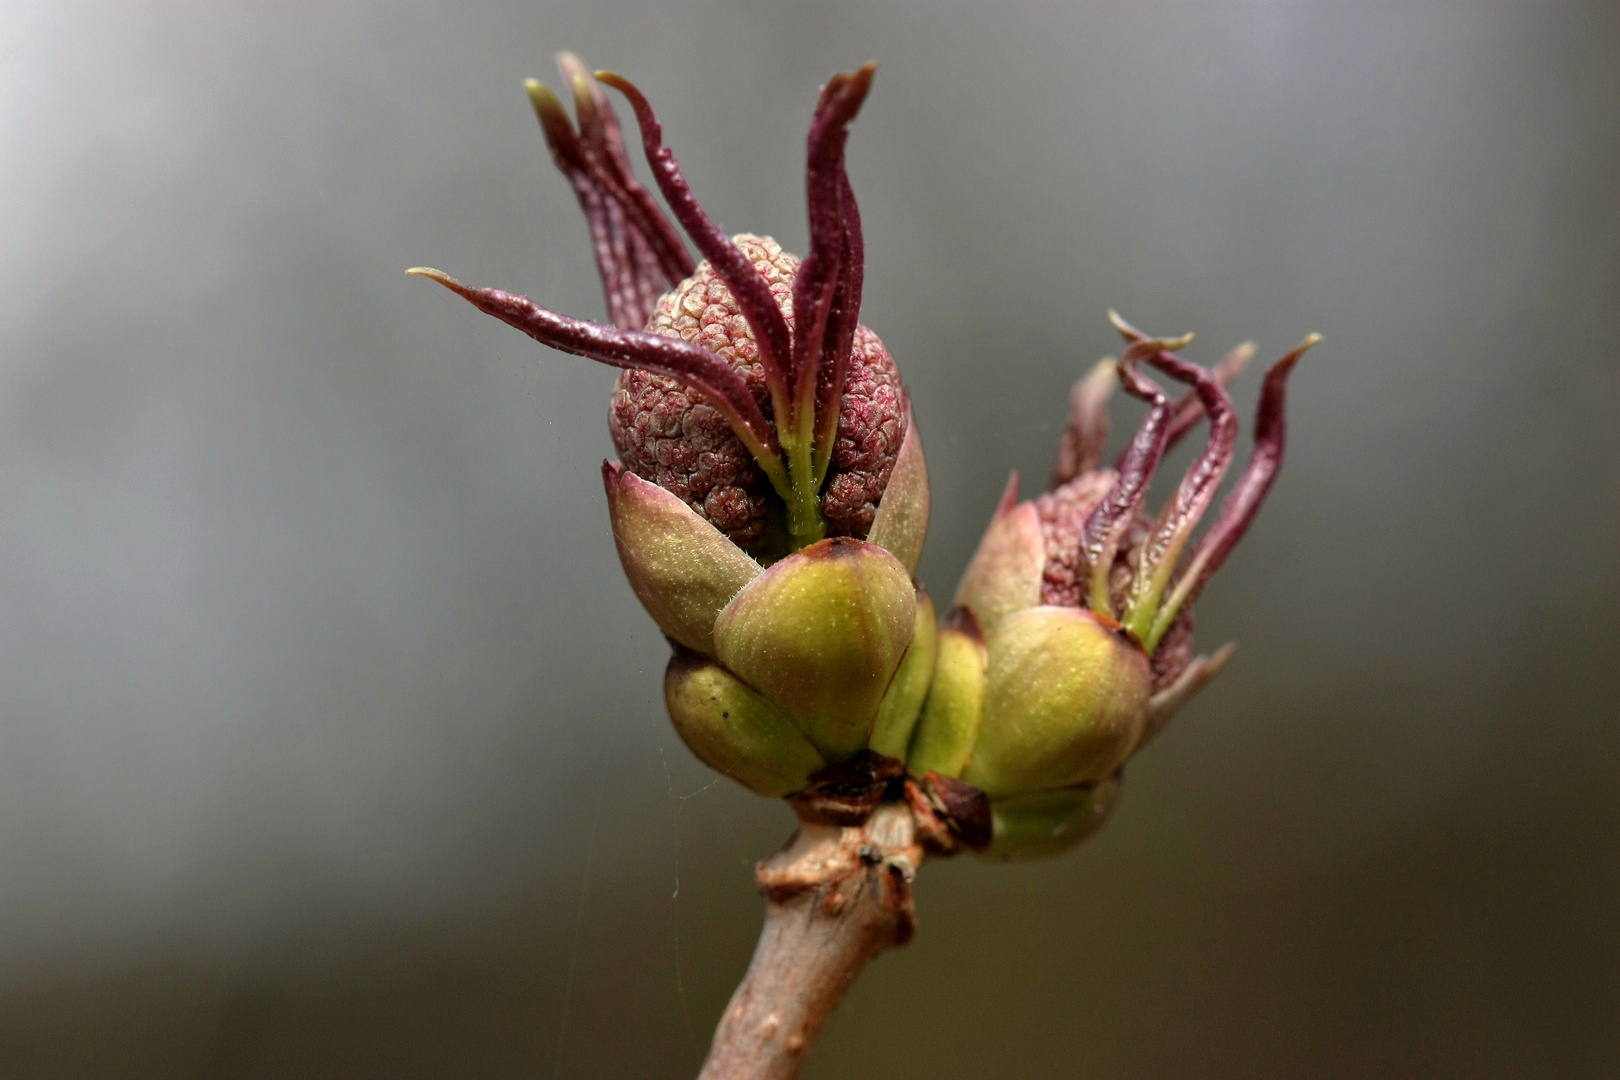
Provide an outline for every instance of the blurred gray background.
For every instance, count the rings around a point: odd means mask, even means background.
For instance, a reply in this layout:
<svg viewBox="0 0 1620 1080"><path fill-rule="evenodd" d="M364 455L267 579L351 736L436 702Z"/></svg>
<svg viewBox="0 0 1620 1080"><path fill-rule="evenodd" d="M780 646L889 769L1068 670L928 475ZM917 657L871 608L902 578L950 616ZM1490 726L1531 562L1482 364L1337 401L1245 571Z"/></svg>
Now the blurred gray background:
<svg viewBox="0 0 1620 1080"><path fill-rule="evenodd" d="M790 813L711 775L682 749L661 712L662 641L621 580L599 489L610 370L546 351L402 270L422 262L592 318L603 308L572 192L551 167L519 84L565 47L639 80L712 214L803 249L802 138L816 89L829 73L876 57L885 65L849 147L869 248L865 316L901 362L928 446L936 509L922 579L948 595L1011 467L1044 478L1072 378L1114 346L1107 306L1156 332L1199 331L1191 356L1207 361L1251 335L1267 361L1313 329L1327 335L1293 380L1290 459L1265 516L1200 604L1200 643L1242 642L1234 665L1133 768L1121 811L1099 839L1057 863L1007 868L964 859L927 868L916 943L877 961L834 1017L807 1077L1600 1077L1620 1070L1620 367L1620 9L1590 5L339 4L3 6L0 19L0 1073L8 1077L681 1077L693 1074L759 927L750 867L788 834ZM1246 426L1258 379L1237 387Z"/></svg>

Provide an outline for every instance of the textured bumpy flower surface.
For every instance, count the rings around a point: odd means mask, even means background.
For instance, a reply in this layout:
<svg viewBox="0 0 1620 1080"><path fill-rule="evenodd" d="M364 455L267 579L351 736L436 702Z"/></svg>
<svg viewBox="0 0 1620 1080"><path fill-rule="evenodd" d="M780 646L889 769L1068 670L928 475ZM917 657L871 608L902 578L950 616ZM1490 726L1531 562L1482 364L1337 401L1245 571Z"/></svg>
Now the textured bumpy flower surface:
<svg viewBox="0 0 1620 1080"><path fill-rule="evenodd" d="M545 345L621 368L607 416L619 460L602 465L614 539L630 586L673 645L664 694L676 731L702 761L763 795L790 797L806 821L860 822L881 799L921 799L946 830L939 848L975 847L1014 858L1059 852L1091 833L1115 804L1123 766L1229 659L1231 645L1204 657L1193 654L1191 604L1253 520L1282 460L1284 383L1312 337L1267 372L1255 427L1255 451L1212 526L1192 541L1233 457L1238 427L1224 388L1250 355L1245 347L1209 371L1178 356L1186 341L1149 338L1115 317L1127 347L1078 383L1048 492L1020 503L1014 477L943 620L914 578L926 533L930 495L921 442L893 356L859 319L865 262L860 217L843 163L849 126L871 89L875 66L831 78L816 103L806 143L810 250L801 261L766 236L724 234L693 197L647 100L630 81L561 55L578 125L550 89L531 81L527 89L556 164L572 184L589 225L611 326L559 315L511 292L467 287L435 269L415 268ZM1147 514L1142 501L1161 456L1203 419L1208 442L1161 513ZM1098 467L1108 432L1106 402L1115 385L1148 404L1148 415L1114 468ZM604 83L627 99L667 215L634 175ZM1174 403L1143 370L1148 367L1192 388ZM702 258L689 254L676 222Z"/></svg>

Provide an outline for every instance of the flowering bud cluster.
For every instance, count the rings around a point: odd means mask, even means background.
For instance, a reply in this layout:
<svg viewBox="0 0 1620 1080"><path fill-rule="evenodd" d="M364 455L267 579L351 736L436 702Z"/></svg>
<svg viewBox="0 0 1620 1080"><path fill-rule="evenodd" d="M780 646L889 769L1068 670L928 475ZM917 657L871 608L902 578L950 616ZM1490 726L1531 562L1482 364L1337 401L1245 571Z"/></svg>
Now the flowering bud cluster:
<svg viewBox="0 0 1620 1080"><path fill-rule="evenodd" d="M1176 355L1187 341L1150 338L1114 317L1128 347L1077 383L1048 492L1020 503L1014 476L943 620L914 578L926 531L930 497L922 446L893 357L859 318L865 262L859 212L843 166L848 127L868 93L875 67L834 76L820 94L806 143L810 250L801 261L766 236L726 236L696 202L645 98L627 79L559 57L573 93L578 127L546 86L527 86L554 160L573 185L589 225L612 326L565 317L508 292L467 287L436 270L416 269L544 344L621 368L608 419L619 460L602 465L613 535L629 584L675 650L665 675L665 703L679 735L703 762L765 796L792 796L803 815L818 791L864 814L849 777L865 776L874 800L906 773L905 797L929 800L961 841L1011 858L1053 854L1090 835L1116 803L1124 764L1227 662L1233 648L1193 655L1191 604L1253 519L1282 459L1285 379L1313 337L1272 367L1262 388L1253 455L1211 529L1191 540L1232 459L1238 426L1224 387L1249 358L1245 347L1209 371ZM1142 508L1148 485L1164 452L1203 419L1208 443L1160 513ZM675 225L634 177L604 82L630 101L659 193L702 257L691 257ZM1148 415L1113 468L1099 467L1108 432L1107 400L1115 385L1148 404ZM1144 367L1192 388L1172 403Z"/></svg>
<svg viewBox="0 0 1620 1080"><path fill-rule="evenodd" d="M1231 460L1237 434L1235 415L1223 386L1242 369L1253 349L1243 345L1209 372L1174 353L1191 339L1150 339L1113 316L1128 345L1119 362L1103 361L1073 389L1070 421L1058 451L1048 492L1022 503L1014 476L961 583L939 650L941 661L908 756L908 767L960 778L990 796L995 822L995 853L1015 858L1061 852L1099 827L1118 798L1124 763L1227 663L1233 645L1206 656L1193 656L1191 603L1251 523L1280 465L1284 442L1284 393L1287 377L1315 335L1275 364L1265 378L1256 425L1255 452L1212 527L1188 551L1193 531L1211 503ZM1141 507L1150 480L1166 450L1207 416L1209 439L1168 504L1155 516ZM1149 404L1148 415L1114 468L1098 467L1108 433L1107 400L1115 384ZM1139 368L1146 363L1193 388L1175 404Z"/></svg>
<svg viewBox="0 0 1620 1080"><path fill-rule="evenodd" d="M578 128L549 89L535 82L528 87L555 161L573 183L591 228L613 327L564 317L507 292L467 287L436 271L421 271L542 343L623 368L610 404L609 425L620 460L604 464L603 475L615 541L631 587L675 648L665 679L666 703L679 734L703 761L764 795L800 793L824 769L860 755L874 738L899 757L932 672L933 608L912 582L926 529L929 491L922 449L894 361L877 336L858 322L865 259L858 211L842 162L847 129L870 88L874 67L834 77L822 91L807 139L811 252L801 261L767 237L724 235L693 197L647 101L633 84L611 73L591 73L566 53L560 64L573 86ZM674 227L635 179L602 82L623 92L635 112L652 172L674 216L704 257L694 264Z"/></svg>

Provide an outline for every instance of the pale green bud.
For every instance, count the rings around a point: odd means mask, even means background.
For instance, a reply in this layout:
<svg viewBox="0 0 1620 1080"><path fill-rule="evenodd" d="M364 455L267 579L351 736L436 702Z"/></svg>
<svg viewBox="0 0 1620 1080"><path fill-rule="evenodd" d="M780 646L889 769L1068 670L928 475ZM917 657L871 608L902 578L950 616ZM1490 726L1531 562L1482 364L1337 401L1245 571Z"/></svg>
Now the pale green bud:
<svg viewBox="0 0 1620 1080"><path fill-rule="evenodd" d="M984 709L987 680L987 646L972 611L959 606L941 629L933 683L909 749L908 766L914 774L924 775L931 770L952 778L960 777L972 754Z"/></svg>
<svg viewBox="0 0 1620 1080"><path fill-rule="evenodd" d="M903 761L924 700L928 694L936 663L938 638L935 608L926 591L919 586L916 591L916 613L912 641L883 699L869 742L869 750Z"/></svg>
<svg viewBox="0 0 1620 1080"><path fill-rule="evenodd" d="M891 553L877 546L845 537L819 541L776 563L742 589L720 613L714 626L715 655L724 665L780 709L829 760L838 760L866 747L880 704L915 632L916 594L908 571Z"/></svg>
<svg viewBox="0 0 1620 1080"><path fill-rule="evenodd" d="M867 541L890 552L902 563L911 575L916 573L925 541L930 509L930 495L926 465L917 426L908 407L906 416L907 426L892 472L867 535Z"/></svg>
<svg viewBox="0 0 1620 1080"><path fill-rule="evenodd" d="M679 648L667 667L664 686L667 709L682 741L702 762L760 794L772 797L788 795L806 788L809 776L826 766L826 760L778 709L711 659Z"/></svg>
<svg viewBox="0 0 1620 1080"><path fill-rule="evenodd" d="M1039 517L1034 503L1017 503L1018 479L1016 473L1011 476L1002 499L960 584L955 603L972 611L980 627L987 632L1004 617L1040 603L1040 592L1045 553Z"/></svg>
<svg viewBox="0 0 1620 1080"><path fill-rule="evenodd" d="M627 579L640 602L665 634L680 644L710 656L715 654L713 627L719 612L749 583L763 572L759 565L680 498L614 464L604 463L603 474L614 538Z"/></svg>
<svg viewBox="0 0 1620 1080"><path fill-rule="evenodd" d="M1121 775L1116 772L1090 785L1002 798L992 802L993 840L986 854L990 857L1015 860L1044 858L1062 853L1095 833L1104 823L1117 803L1121 788Z"/></svg>
<svg viewBox="0 0 1620 1080"><path fill-rule="evenodd" d="M1096 782L1114 771L1133 750L1145 726L1151 680L1148 656L1114 624L1085 609L1039 606L1009 615L987 631L988 673L984 713L972 756L961 778L995 798Z"/></svg>

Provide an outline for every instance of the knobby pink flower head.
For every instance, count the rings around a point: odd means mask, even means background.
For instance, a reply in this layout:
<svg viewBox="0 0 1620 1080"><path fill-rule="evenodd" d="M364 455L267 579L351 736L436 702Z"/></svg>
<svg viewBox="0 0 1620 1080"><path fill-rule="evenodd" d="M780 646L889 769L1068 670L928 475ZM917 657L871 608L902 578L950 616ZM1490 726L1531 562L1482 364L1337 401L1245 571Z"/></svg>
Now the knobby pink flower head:
<svg viewBox="0 0 1620 1080"><path fill-rule="evenodd" d="M810 252L800 261L767 237L725 234L696 200L645 96L631 81L610 72L591 73L569 53L558 62L574 93L577 128L556 96L538 81L526 85L555 163L571 182L587 220L612 326L561 315L510 292L466 286L438 270L417 268L487 312L549 346L623 369L610 404L610 430L624 468L678 496L736 544L767 560L831 535L864 538L871 526L909 425L906 396L894 361L877 336L859 323L864 263L860 215L843 163L849 126L869 93L876 65L833 76L819 94L806 141ZM620 91L631 106L654 182L703 261L695 263L668 217L633 174L617 117L602 84Z"/></svg>

